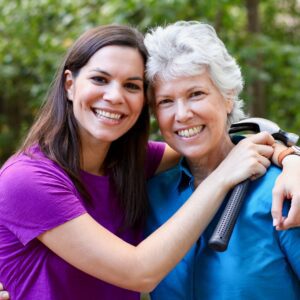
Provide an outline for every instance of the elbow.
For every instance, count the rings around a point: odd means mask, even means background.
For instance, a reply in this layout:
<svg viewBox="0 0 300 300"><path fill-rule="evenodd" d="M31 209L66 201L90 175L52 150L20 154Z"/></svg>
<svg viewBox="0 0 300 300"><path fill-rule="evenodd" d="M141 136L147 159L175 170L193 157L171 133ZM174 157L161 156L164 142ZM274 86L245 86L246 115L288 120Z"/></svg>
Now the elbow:
<svg viewBox="0 0 300 300"><path fill-rule="evenodd" d="M164 267L164 264L160 262L156 259L148 259L149 255L145 255L145 251L140 251L142 252L137 252L134 256L134 260L131 265L136 267L129 269L134 271L130 272L130 278L127 271L127 282L131 285L130 289L143 293L148 293L153 291L164 277L166 276L169 271L167 267Z"/></svg>
<svg viewBox="0 0 300 300"><path fill-rule="evenodd" d="M140 265L141 267L136 269L136 272L132 272L129 281L127 281L130 285L130 289L143 293L149 293L153 291L157 286L160 282L164 276L159 272L153 272L146 268L144 268ZM127 276L127 280L129 279Z"/></svg>
<svg viewBox="0 0 300 300"><path fill-rule="evenodd" d="M160 281L156 280L152 278L145 278L141 279L140 277L139 282L135 282L137 283L134 288L137 292L144 293L149 293L151 292L156 288Z"/></svg>

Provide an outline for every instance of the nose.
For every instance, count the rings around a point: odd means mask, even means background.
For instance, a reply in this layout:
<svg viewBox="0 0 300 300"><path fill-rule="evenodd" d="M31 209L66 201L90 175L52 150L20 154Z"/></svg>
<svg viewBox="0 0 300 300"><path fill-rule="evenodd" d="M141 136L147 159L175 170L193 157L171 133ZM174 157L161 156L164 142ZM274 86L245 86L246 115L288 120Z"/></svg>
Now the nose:
<svg viewBox="0 0 300 300"><path fill-rule="evenodd" d="M109 83L111 84L107 85L103 94L103 98L104 100L113 104L118 104L123 103L124 97L122 89L122 85L121 87L118 83Z"/></svg>
<svg viewBox="0 0 300 300"><path fill-rule="evenodd" d="M187 121L188 120L193 117L193 113L188 103L185 101L178 100L177 102L175 116L175 120L178 122L183 123Z"/></svg>

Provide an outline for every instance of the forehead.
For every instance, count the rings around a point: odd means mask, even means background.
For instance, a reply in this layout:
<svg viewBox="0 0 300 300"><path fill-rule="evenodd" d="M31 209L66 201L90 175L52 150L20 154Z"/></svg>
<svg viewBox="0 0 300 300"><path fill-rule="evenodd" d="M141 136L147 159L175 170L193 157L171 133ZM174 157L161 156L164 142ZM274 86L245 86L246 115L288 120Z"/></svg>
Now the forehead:
<svg viewBox="0 0 300 300"><path fill-rule="evenodd" d="M138 49L132 47L126 46L121 46L113 45L111 46L106 46L98 50L89 60L85 67L89 68L92 67L99 67L107 69L113 68L117 68L121 70L135 72L140 73L144 73L144 63L143 58Z"/></svg>
<svg viewBox="0 0 300 300"><path fill-rule="evenodd" d="M211 89L215 87L207 71L206 71L202 73L197 75L176 77L172 79L166 80L159 78L155 81L154 88L155 94L156 96L160 96L162 94L170 94L168 93L174 94L174 93L187 91L194 87Z"/></svg>

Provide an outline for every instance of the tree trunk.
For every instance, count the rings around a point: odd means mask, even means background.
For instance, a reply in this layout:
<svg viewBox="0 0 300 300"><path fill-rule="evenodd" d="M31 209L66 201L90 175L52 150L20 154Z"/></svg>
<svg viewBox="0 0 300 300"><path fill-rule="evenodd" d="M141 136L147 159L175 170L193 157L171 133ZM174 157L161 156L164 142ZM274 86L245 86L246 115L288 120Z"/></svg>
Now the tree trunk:
<svg viewBox="0 0 300 300"><path fill-rule="evenodd" d="M249 108L250 114L257 117L265 117L266 113L266 105L264 91L264 85L262 81L258 79L254 79L253 82L248 85L247 90L251 100ZM259 17L259 0L246 0L247 16L248 23L247 28L250 36L254 37L261 32L260 22ZM251 61L250 65L259 73L262 68L263 59L260 53L258 53L255 61Z"/></svg>

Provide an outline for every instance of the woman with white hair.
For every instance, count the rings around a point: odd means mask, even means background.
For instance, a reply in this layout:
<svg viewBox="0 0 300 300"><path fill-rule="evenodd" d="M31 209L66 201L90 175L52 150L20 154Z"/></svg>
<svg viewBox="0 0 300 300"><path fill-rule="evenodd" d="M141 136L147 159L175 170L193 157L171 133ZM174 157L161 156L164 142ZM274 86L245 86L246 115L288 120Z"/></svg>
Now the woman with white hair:
<svg viewBox="0 0 300 300"><path fill-rule="evenodd" d="M149 55L147 66L147 76L150 83L149 97L162 134L166 142L184 157L178 165L150 180L149 189L151 212L148 221L148 234L167 220L186 200L197 186L223 161L238 141L232 140L228 133L229 125L244 116L239 95L243 87L243 80L239 67L211 26L198 22L178 22L165 28L159 27L146 35L145 42ZM228 250L224 253L216 253L208 247L208 241L224 207L222 207L203 234L184 258L175 268L159 285L152 294L152 299L207 299L300 299L300 251L299 247L300 237L300 228L280 232L274 228L271 212L272 200L272 187L280 172L276 166L271 166L263 177L252 182L232 235ZM198 201L211 201L203 198Z"/></svg>

